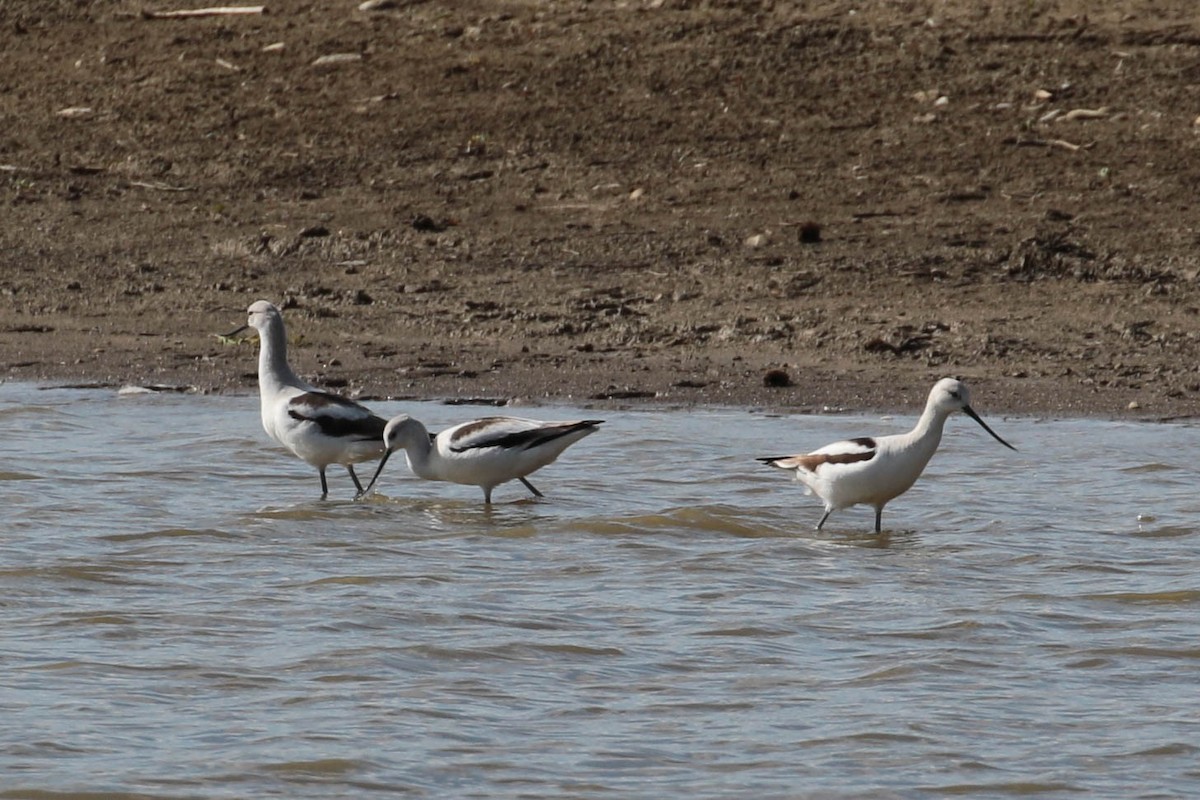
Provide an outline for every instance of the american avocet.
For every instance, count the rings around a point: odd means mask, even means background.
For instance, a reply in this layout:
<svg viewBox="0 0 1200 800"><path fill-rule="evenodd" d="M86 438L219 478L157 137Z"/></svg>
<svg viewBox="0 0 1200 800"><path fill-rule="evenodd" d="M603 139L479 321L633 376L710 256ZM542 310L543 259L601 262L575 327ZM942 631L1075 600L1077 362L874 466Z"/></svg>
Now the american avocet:
<svg viewBox="0 0 1200 800"><path fill-rule="evenodd" d="M285 326L279 308L261 299L248 307L248 324L226 335L232 337L251 327L258 332L260 343L258 374L263 427L270 437L306 462L319 470L323 500L328 494L325 470L331 464L344 464L359 493L363 488L353 468L354 463L383 457L385 453L382 437L386 421L358 403L338 395L320 390L301 380L287 362Z"/></svg>
<svg viewBox="0 0 1200 800"><path fill-rule="evenodd" d="M387 450L364 494L371 490L392 452L403 447L411 470L422 479L481 486L485 501L490 505L492 489L502 483L517 479L538 498L544 496L525 477L554 461L569 446L595 431L603 421L548 422L508 417L488 417L456 425L432 436L422 423L406 415L400 415L387 422L381 438Z"/></svg>
<svg viewBox="0 0 1200 800"><path fill-rule="evenodd" d="M819 531L832 512L858 504L872 505L875 510L875 532L880 533L882 510L886 503L911 488L937 449L947 417L959 409L976 421L1000 443L1011 449L1016 449L993 431L970 406L968 388L959 380L946 378L939 381L930 392L924 411L913 430L907 433L874 438L866 437L836 442L804 455L761 458L757 459L777 468L795 471L795 478L807 487L806 492L815 494L825 502L825 512L816 527Z"/></svg>

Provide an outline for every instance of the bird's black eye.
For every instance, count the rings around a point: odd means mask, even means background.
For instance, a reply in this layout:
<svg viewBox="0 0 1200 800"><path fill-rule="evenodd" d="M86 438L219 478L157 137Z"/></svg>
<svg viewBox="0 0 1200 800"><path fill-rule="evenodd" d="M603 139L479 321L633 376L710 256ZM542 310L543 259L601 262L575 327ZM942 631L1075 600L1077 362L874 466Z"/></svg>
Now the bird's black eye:
<svg viewBox="0 0 1200 800"><path fill-rule="evenodd" d="M955 399L960 399L960 394L958 391L954 390L949 392L950 396Z"/></svg>

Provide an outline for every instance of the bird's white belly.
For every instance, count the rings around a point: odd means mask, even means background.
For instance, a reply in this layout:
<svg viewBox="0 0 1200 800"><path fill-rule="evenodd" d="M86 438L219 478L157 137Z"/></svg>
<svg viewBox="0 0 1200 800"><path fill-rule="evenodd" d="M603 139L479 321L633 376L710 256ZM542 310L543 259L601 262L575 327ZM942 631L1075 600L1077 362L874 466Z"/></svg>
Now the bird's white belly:
<svg viewBox="0 0 1200 800"><path fill-rule="evenodd" d="M369 440L355 441L330 437L321 432L318 426L311 422L300 422L285 436L285 445L297 456L311 465L319 467L331 464L351 464L382 457L385 451L382 441Z"/></svg>
<svg viewBox="0 0 1200 800"><path fill-rule="evenodd" d="M551 462L557 454L528 450L523 451L505 450L501 448L489 448L458 453L443 451L427 465L423 475L414 467L413 472L427 479L481 486L494 486L529 474Z"/></svg>
<svg viewBox="0 0 1200 800"><path fill-rule="evenodd" d="M869 462L844 465L825 465L819 468L816 479L802 480L812 488L814 492L834 508L844 508L858 504L881 505L907 491L921 474L928 459L899 457L895 454L880 453Z"/></svg>

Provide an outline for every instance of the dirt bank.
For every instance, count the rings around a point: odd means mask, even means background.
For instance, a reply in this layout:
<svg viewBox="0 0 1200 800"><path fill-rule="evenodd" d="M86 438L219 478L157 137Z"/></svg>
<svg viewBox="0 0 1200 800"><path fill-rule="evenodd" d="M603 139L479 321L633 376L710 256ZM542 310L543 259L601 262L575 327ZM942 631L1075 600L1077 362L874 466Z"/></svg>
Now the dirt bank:
<svg viewBox="0 0 1200 800"><path fill-rule="evenodd" d="M0 366L10 379L187 385L210 391L252 388L255 345L227 346L212 335L242 324L246 305L261 297L286 306L296 369L321 383L371 395L615 402L726 403L788 407L913 408L941 375L966 376L980 411L1173 417L1200 410L1200 231L1200 29L1191 0L1112 2L1099 14L1081 2L906 3L570 2L395 2L370 13L353 3L268 2L267 14L154 20L141 12L185 4L9 1L0 10L0 294ZM770 369L784 370L791 385L764 386Z"/></svg>

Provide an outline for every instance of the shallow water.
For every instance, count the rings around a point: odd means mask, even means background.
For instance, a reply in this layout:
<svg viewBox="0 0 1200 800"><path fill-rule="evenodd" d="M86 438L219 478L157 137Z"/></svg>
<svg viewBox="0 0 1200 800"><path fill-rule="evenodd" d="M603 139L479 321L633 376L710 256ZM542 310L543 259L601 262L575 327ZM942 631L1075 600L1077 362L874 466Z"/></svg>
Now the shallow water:
<svg viewBox="0 0 1200 800"><path fill-rule="evenodd" d="M813 531L821 504L752 456L805 451L840 437L904 431L912 418L777 416L741 410L603 412L606 425L532 479L548 498L533 503L519 484L500 487L489 511L476 488L417 481L393 458L377 497L356 504L343 470L330 469L331 502L319 502L316 472L266 443L253 397L133 395L0 384L0 664L0 797L143 797L188 798L401 796L446 798L883 797L1081 794L1129 797L1192 797L1200 780L1200 502L1196 494L1200 429L1192 426L987 417L986 397L976 407L1020 452L1003 449L966 418L951 419L941 450L918 485L884 511L885 537L871 536L872 511L864 506L835 514L820 535ZM493 410L424 403L378 403L380 413L410 412L435 428ZM579 409L548 407L516 412L544 418L574 418Z"/></svg>

